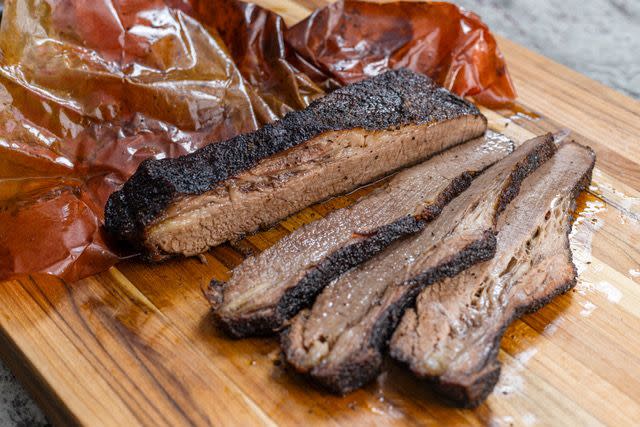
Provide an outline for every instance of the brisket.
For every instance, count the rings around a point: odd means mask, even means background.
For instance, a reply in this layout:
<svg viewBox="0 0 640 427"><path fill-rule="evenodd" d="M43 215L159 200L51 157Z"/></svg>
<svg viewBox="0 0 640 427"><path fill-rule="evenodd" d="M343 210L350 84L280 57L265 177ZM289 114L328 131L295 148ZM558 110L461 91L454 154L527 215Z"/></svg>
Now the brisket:
<svg viewBox="0 0 640 427"><path fill-rule="evenodd" d="M472 407L482 402L493 389L499 377L500 365L497 359L501 339L506 327L515 319L525 313L534 311L575 284L576 273L572 261L568 237L576 197L590 182L595 156L591 150L574 143L562 145L554 157L524 181L520 193L499 218L496 256L491 260L473 267L456 277L443 280L427 288L418 296L416 308L407 311L391 341L391 352L393 357L406 363L414 373L433 382L438 390L461 406Z"/></svg>
<svg viewBox="0 0 640 427"><path fill-rule="evenodd" d="M132 245L152 260L176 254L195 255L223 242L272 224L309 205L335 195L347 192L396 170L422 161L438 152L483 134L486 128L486 120L475 106L440 87L427 77L407 70L396 70L341 88L310 104L306 109L289 113L282 119L253 132L207 146L191 154L174 159L146 160L120 190L111 195L105 209L105 228L115 239Z"/></svg>
<svg viewBox="0 0 640 427"><path fill-rule="evenodd" d="M339 393L346 393L365 384L379 373L384 348L405 309L425 287L445 277L451 277L479 262L490 259L494 255L496 246L495 228L498 215L517 194L522 180L554 154L556 147L550 134L526 142L510 155L493 165L471 183L469 188L445 207L439 216L418 233L396 242L373 258L349 271L329 284L318 297L311 309L300 312L282 334L282 345L287 361L298 371L308 374L330 390Z"/></svg>
<svg viewBox="0 0 640 427"><path fill-rule="evenodd" d="M248 258L234 270L231 279L226 283L213 282L208 295L218 322L234 337L269 334L278 329L301 309L309 305L320 291L334 278L368 259L401 237L417 232L438 215L447 203L468 187L474 177L486 168L511 152L514 144L503 136L489 132L486 137L476 139L444 152L421 164L401 172L385 185L347 208L336 211L326 217L300 228L257 256Z"/></svg>

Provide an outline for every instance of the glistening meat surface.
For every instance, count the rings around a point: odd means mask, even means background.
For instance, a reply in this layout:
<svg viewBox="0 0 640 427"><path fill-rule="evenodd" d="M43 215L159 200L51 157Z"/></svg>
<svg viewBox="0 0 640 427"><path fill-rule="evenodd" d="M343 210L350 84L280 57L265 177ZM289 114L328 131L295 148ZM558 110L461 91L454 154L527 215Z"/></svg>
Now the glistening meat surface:
<svg viewBox="0 0 640 427"><path fill-rule="evenodd" d="M486 136L466 143L435 156L427 161L399 173L386 184L350 207L335 211L326 217L300 228L257 256L248 258L234 270L231 279L225 284L213 282L209 296L217 319L231 335L237 337L269 334L278 329L302 308L309 305L318 293L335 277L368 259L401 237L417 232L437 216L448 202L469 186L473 178L490 165L509 154L513 148L513 143L503 136L489 132Z"/></svg>
<svg viewBox="0 0 640 427"><path fill-rule="evenodd" d="M134 246L151 258L158 259L175 254L194 255L223 242L272 224L309 205L335 195L347 192L396 170L422 161L438 152L483 134L487 122L475 106L438 86L427 77L405 70L397 70L341 88L312 103L306 109L289 113L285 117L254 132L209 145L191 154L176 159L148 160L142 163L136 173L108 201L105 212L105 227L111 235Z"/></svg>
<svg viewBox="0 0 640 427"><path fill-rule="evenodd" d="M345 393L363 385L378 374L382 361L382 352L404 310L424 287L445 277L451 277L478 262L490 259L495 252L495 229L497 216L517 194L522 180L553 155L556 147L550 134L526 142L510 155L495 164L474 180L470 187L444 208L443 212L420 232L397 242L370 260L349 271L328 285L319 296L311 309L303 311L293 319L290 327L283 332L282 345L288 362L301 372L306 373L334 392Z"/></svg>
<svg viewBox="0 0 640 427"><path fill-rule="evenodd" d="M432 381L441 392L462 406L475 406L481 403L493 389L499 377L500 365L497 359L501 339L505 329L514 319L527 312L536 310L555 296L566 291L574 285L576 276L569 246L570 219L577 195L589 184L595 160L592 150L573 143L567 143L561 147L555 156L524 181L520 193L499 218L496 255L493 259L473 267L458 276L438 282L424 290L417 299L416 308L407 311L391 342L391 353L395 358L408 364L413 372Z"/></svg>

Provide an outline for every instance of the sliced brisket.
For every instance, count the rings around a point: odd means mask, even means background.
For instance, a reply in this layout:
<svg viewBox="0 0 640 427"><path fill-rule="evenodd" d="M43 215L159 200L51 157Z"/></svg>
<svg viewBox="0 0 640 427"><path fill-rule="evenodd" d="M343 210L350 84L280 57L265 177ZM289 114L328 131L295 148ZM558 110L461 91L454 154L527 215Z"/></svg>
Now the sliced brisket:
<svg viewBox="0 0 640 427"><path fill-rule="evenodd" d="M189 155L174 159L148 160L142 163L134 175L108 201L105 213L106 230L117 239L131 243L151 258L158 259L174 254L192 255L205 251L210 247L271 224L313 203L351 190L400 168L419 162L442 150L482 135L486 128L486 120L475 106L438 86L427 77L405 70L397 70L341 88L314 102L306 109L289 113L285 117L254 132L209 145Z"/></svg>
<svg viewBox="0 0 640 427"><path fill-rule="evenodd" d="M308 374L334 392L345 393L363 385L378 374L382 360L382 351L406 308L424 287L445 277L451 277L474 264L491 258L496 250L495 228L497 217L518 192L521 181L554 153L556 148L551 134L525 143L510 155L495 164L473 181L469 188L445 207L440 215L420 232L396 242L372 259L347 272L326 287L310 310L304 310L294 318L289 328L282 333L282 344L287 360L299 371Z"/></svg>
<svg viewBox="0 0 640 427"><path fill-rule="evenodd" d="M231 279L225 284L212 282L210 298L218 321L235 337L269 334L281 327L283 323L312 302L316 295L333 279L344 272L370 258L399 238L417 232L438 215L446 204L469 186L474 176L512 151L513 143L501 135L488 133L486 137L479 138L444 152L421 164L399 173L388 183L350 207L336 211L324 218L300 228L257 256L249 258L234 270Z"/></svg>
<svg viewBox="0 0 640 427"><path fill-rule="evenodd" d="M569 246L568 234L571 228L570 220L577 196L590 182L595 156L591 150L573 143L562 145L554 157L524 181L520 193L499 218L496 256L491 260L473 267L458 276L438 282L424 290L417 299L416 308L407 311L391 341L391 352L394 357L408 364L413 372L432 381L441 392L462 406L476 406L484 400L494 387L499 377L500 367L497 357L501 339L506 327L520 315L538 309L556 295L564 292L574 285L576 276Z"/></svg>

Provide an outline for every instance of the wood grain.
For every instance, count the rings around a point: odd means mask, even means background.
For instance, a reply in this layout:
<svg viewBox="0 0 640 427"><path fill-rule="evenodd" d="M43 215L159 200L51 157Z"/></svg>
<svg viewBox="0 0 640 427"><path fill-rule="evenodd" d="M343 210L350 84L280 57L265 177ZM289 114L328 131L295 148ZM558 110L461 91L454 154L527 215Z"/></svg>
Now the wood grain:
<svg viewBox="0 0 640 427"><path fill-rule="evenodd" d="M215 329L202 290L211 278L226 279L230 269L243 260L243 253L263 250L291 231L363 196L370 188L305 209L270 230L216 248L200 259L173 260L157 266L128 261L102 274L71 284L48 277L27 277L0 285L0 353L55 424L104 425L430 425L442 424L463 425L633 425L640 417L640 326L640 104L616 92L505 39L499 39L523 103L517 110L485 111L491 127L520 141L547 131L571 130L569 137L594 147L599 157L590 196L584 198L586 208L575 226L572 243L581 273L578 286L543 309L514 323L507 331L499 357L505 368L495 392L484 405L472 411L451 408L400 366L388 361L386 370L375 383L343 398L330 396L289 371L281 363L278 344L274 339L231 340ZM259 1L284 15L289 23L299 20L323 0L277 1ZM515 115L520 111L532 111L543 119Z"/></svg>

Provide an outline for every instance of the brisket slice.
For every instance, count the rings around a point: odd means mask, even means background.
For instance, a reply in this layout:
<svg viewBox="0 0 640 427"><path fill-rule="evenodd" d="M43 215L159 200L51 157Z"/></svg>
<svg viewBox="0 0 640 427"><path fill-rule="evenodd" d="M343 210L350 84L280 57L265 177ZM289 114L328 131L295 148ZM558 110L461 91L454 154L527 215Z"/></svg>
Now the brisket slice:
<svg viewBox="0 0 640 427"><path fill-rule="evenodd" d="M408 364L413 372L434 382L437 389L460 405L472 408L482 402L493 389L499 377L500 367L497 356L502 336L507 326L515 319L525 313L537 310L557 295L567 291L574 285L576 276L569 246L568 234L571 228L570 220L577 196L590 182L595 156L591 150L574 143L567 143L562 146L554 157L524 181L520 193L499 218L496 256L491 260L473 267L458 276L438 282L423 291L418 297L415 309L407 310L391 341L391 353L393 357Z"/></svg>
<svg viewBox="0 0 640 427"><path fill-rule="evenodd" d="M397 70L341 88L312 103L306 109L289 113L282 119L253 132L207 146L191 154L174 159L148 160L142 163L134 175L108 201L105 212L105 229L118 240L134 245L151 259L160 259L173 254L194 255L223 242L272 224L309 205L337 194L345 193L400 168L422 161L440 151L484 134L487 121L475 106L438 86L428 77L405 70Z"/></svg>
<svg viewBox="0 0 640 427"><path fill-rule="evenodd" d="M550 134L526 142L510 155L493 165L471 183L469 188L445 207L439 216L418 233L398 241L370 260L347 272L327 286L318 297L310 310L304 310L293 319L288 329L283 332L282 345L288 362L301 372L306 373L335 393L345 393L361 386L376 376L382 363L382 352L405 308L411 304L423 288L445 277L451 277L478 262L488 260L494 255L496 242L495 231L497 217L518 192L521 181L554 154L556 147Z"/></svg>
<svg viewBox="0 0 640 427"><path fill-rule="evenodd" d="M301 309L309 305L315 297L332 279L370 258L399 238L417 232L438 215L445 205L469 186L474 176L512 151L513 143L503 136L489 132L486 137L479 138L444 152L421 164L401 172L385 185L350 207L336 211L326 217L300 228L257 256L248 258L234 270L231 279L226 283L212 282L209 296L217 320L231 335L238 337L269 334L278 329Z"/></svg>

